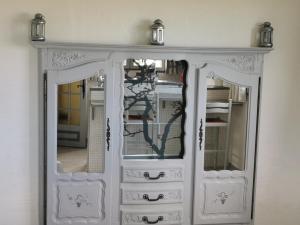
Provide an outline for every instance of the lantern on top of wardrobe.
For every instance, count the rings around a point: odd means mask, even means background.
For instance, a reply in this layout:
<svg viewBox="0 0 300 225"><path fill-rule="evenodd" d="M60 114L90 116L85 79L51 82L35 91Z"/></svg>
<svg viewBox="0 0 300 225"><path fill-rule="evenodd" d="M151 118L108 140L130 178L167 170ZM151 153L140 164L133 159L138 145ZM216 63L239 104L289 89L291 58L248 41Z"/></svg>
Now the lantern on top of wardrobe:
<svg viewBox="0 0 300 225"><path fill-rule="evenodd" d="M41 14L39 13L38 12L32 20L31 23L31 37L32 41L45 41L45 22L46 24L45 17Z"/></svg>
<svg viewBox="0 0 300 225"><path fill-rule="evenodd" d="M165 28L163 24L162 20L158 19L156 19L151 27L152 31L151 44L154 45L164 45L164 28Z"/></svg>
<svg viewBox="0 0 300 225"><path fill-rule="evenodd" d="M260 47L273 47L273 27L272 27L270 22L265 22L263 25L263 26L260 31Z"/></svg>

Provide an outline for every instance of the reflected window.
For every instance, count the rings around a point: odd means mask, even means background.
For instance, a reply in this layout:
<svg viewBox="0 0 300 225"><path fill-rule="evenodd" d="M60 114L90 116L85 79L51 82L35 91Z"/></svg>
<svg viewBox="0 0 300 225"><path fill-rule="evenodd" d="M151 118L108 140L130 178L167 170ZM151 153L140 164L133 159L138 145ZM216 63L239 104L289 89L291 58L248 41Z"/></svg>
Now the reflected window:
<svg viewBox="0 0 300 225"><path fill-rule="evenodd" d="M59 173L74 172L104 172L105 142L105 78L97 73L90 78L65 84L58 85L58 90L57 135L57 169Z"/></svg>
<svg viewBox="0 0 300 225"><path fill-rule="evenodd" d="M207 93L206 116L205 139L205 156L204 164L205 170L244 170L245 166L245 161L247 134L248 101L248 96L249 88L238 85L229 83L221 79L215 78L207 78Z"/></svg>
<svg viewBox="0 0 300 225"><path fill-rule="evenodd" d="M184 147L185 97L187 66L187 61L162 60L142 59L128 59L124 64L124 71L125 75L124 86L124 127L123 131L124 141L124 145L123 153L125 158L182 158L184 153Z"/></svg>

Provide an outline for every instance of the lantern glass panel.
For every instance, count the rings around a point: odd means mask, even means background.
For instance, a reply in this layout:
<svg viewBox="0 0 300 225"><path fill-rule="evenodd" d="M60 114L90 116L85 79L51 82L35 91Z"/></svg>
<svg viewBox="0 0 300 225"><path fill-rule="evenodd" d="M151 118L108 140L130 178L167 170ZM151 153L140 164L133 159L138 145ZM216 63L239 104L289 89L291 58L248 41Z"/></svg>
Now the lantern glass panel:
<svg viewBox="0 0 300 225"><path fill-rule="evenodd" d="M37 35L41 37L44 36L44 28L43 24L38 24L37 27Z"/></svg>
<svg viewBox="0 0 300 225"><path fill-rule="evenodd" d="M159 29L158 32L158 42L160 42L160 44L163 40L163 33L162 29Z"/></svg>
<svg viewBox="0 0 300 225"><path fill-rule="evenodd" d="M157 40L157 30L152 30L152 39L155 43Z"/></svg>
<svg viewBox="0 0 300 225"><path fill-rule="evenodd" d="M32 24L32 27L31 32L32 36L36 36L37 32L37 29L36 24Z"/></svg>

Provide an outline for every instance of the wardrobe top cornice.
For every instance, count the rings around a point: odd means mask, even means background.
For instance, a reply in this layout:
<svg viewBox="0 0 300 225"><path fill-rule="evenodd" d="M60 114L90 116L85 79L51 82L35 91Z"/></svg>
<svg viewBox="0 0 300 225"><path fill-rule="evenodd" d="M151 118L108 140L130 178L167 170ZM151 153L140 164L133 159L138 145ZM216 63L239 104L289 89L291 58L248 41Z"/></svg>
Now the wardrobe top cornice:
<svg viewBox="0 0 300 225"><path fill-rule="evenodd" d="M123 52L144 52L167 53L180 53L203 54L210 54L239 53L241 54L246 53L250 53L265 54L273 50L272 48L250 47L193 47L171 46L165 46L143 45L106 45L102 44L82 43L58 42L37 42L35 41L31 43L35 47L41 49L57 49L80 50L87 50Z"/></svg>

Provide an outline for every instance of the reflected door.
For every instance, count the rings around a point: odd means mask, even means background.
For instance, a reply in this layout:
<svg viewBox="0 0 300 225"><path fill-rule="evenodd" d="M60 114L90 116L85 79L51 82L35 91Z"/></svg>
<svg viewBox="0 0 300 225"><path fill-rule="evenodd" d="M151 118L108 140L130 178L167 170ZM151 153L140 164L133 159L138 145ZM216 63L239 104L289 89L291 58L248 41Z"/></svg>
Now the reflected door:
<svg viewBox="0 0 300 225"><path fill-rule="evenodd" d="M111 149L113 144L110 141L110 134L112 129L111 122L111 115L113 104L112 94L113 88L107 88L112 86L112 76L107 76L100 73L103 69L105 63L91 63L85 65L62 71L48 71L47 78L47 153L46 218L46 225L84 224L88 225L92 224L103 225L110 224L110 214L111 162ZM62 124L67 128L76 127L80 130L87 130L84 132L80 133L86 142L84 145L78 145L62 144L61 135L60 135ZM81 85L84 85L84 94L83 89Z"/></svg>
<svg viewBox="0 0 300 225"><path fill-rule="evenodd" d="M200 70L198 86L197 123L197 131L198 137L196 148L194 219L194 224L237 223L249 223L251 219L254 164L256 129L257 101L258 93L258 77L251 75L239 73L220 67L208 66Z"/></svg>
<svg viewBox="0 0 300 225"><path fill-rule="evenodd" d="M87 110L86 106L87 90L85 79L81 81L77 81L65 84L60 84L58 87L58 145L66 147L85 148L87 144L86 134L87 130L87 122L86 117Z"/></svg>

